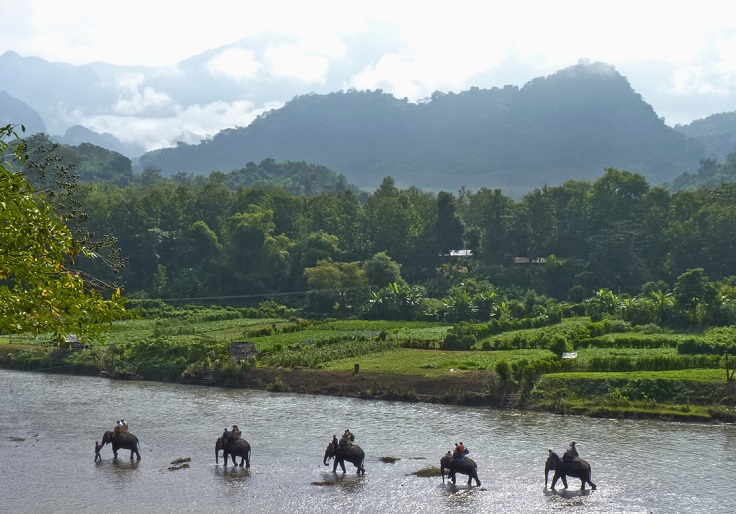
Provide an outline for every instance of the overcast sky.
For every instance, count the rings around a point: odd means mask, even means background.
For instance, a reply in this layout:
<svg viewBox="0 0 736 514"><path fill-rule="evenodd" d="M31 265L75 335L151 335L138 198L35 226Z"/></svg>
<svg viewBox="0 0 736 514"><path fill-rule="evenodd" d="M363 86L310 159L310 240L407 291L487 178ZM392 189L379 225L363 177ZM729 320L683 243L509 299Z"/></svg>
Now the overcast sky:
<svg viewBox="0 0 736 514"><path fill-rule="evenodd" d="M186 2L162 0L128 0L122 3L93 0L0 0L0 53L12 50L22 55L75 64L101 61L121 65L172 66L194 55L250 37L272 34L291 35L291 44L281 41L268 52L268 62L255 61L243 50L221 54L213 64L223 73L239 76L257 73L262 66L304 82L304 94L325 82L328 70L362 52L354 43L372 42L382 53L346 81L345 88L378 89L414 100L429 97L433 91L462 91L472 86L485 87L523 84L536 77L545 76L585 59L613 65L669 125L684 123L716 113L736 110L736 20L729 2L704 0L697 2L647 0L606 2L582 1L535 1L501 2L372 0L368 1L275 0Z"/></svg>

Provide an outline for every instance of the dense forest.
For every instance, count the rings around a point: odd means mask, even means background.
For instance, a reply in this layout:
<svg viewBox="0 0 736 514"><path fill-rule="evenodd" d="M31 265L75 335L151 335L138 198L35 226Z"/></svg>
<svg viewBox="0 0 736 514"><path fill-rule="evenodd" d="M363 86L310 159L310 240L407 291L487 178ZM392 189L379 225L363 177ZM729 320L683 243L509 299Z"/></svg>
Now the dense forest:
<svg viewBox="0 0 736 514"><path fill-rule="evenodd" d="M736 228L736 184L724 183L733 166L733 155L721 166L705 159L692 179L718 175L720 180L702 188L673 191L651 184L640 174L609 167L596 181L568 181L559 186L538 188L517 201L495 189L425 192L415 187L399 188L389 175L373 193L360 192L327 168L299 162L276 163L272 158L227 174L216 171L207 177L182 173L167 179L155 168L134 174L127 158L91 145L57 146L43 134L26 139L32 159L21 171L65 213L67 196L53 193L55 188L71 194L87 235L83 242L106 236L107 244L94 248L100 258L76 263L90 276L121 284L130 298L162 298L178 303L253 305L271 299L312 314L391 319L432 319L452 322L488 320L513 301L524 317L547 313L550 303L629 302L634 318L682 325L735 323L736 243L730 236ZM112 240L127 263L113 276L106 253L113 249Z"/></svg>
<svg viewBox="0 0 736 514"><path fill-rule="evenodd" d="M315 313L332 316L351 315L387 319L489 320L498 309L513 307L546 316L549 302L598 302L602 311L625 298L632 317L664 323L717 325L736 322L736 280L731 276L736 268L736 243L730 235L736 230L736 184L674 193L649 185L643 176L610 167L596 182L569 181L560 186L534 190L518 202L495 190L425 193L416 188L398 189L390 176L362 202L352 191L299 195L276 188L228 188L216 173L201 185L160 178L145 187L80 182L74 194L88 215L87 228L96 234L113 234L128 263L119 274L126 295L135 298L165 298L175 303L254 304L270 299ZM105 275L102 258L85 264L92 275Z"/></svg>
<svg viewBox="0 0 736 514"><path fill-rule="evenodd" d="M224 130L199 144L185 144L146 153L139 159L138 170L153 166L169 177L181 172L206 175L211 171L228 171L241 168L248 161L258 162L267 158L318 163L346 176L348 181L361 187L376 188L387 173L400 185L414 185L426 191L484 187L499 188L516 198L536 187L562 184L566 179L595 180L606 165L643 174L651 184L660 184L696 167L699 160L708 156L701 143L670 128L613 67L600 63L581 63L546 77L539 77L524 85L487 89L474 88L458 93L435 93L424 102L412 103L383 92L349 90L322 95L309 94L296 97L281 108L267 112L247 126Z"/></svg>

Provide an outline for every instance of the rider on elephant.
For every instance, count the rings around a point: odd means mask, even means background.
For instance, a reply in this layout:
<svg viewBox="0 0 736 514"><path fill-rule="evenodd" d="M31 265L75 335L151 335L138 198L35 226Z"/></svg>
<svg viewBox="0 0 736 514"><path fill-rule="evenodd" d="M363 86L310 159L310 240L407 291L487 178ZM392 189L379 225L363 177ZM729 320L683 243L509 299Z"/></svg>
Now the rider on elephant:
<svg viewBox="0 0 736 514"><path fill-rule="evenodd" d="M456 443L455 445L455 449L453 453L453 458L460 460L463 460L468 453L469 453L469 449L467 449L464 445L462 441L459 442L461 443Z"/></svg>
<svg viewBox="0 0 736 514"><path fill-rule="evenodd" d="M562 459L565 460L573 461L579 456L578 452L576 448L576 442L572 441L569 446L567 450L564 453Z"/></svg>
<svg viewBox="0 0 736 514"><path fill-rule="evenodd" d="M347 428L341 437L339 443L339 447L342 449L346 448L352 445L352 443L355 439L355 435ZM333 440L334 442L334 435Z"/></svg>

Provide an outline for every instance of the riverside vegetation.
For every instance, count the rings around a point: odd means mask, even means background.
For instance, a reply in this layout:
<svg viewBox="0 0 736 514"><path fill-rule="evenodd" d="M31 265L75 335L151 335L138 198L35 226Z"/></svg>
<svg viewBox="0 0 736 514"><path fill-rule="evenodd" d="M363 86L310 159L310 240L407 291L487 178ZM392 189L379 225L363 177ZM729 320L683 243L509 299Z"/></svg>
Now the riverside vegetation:
<svg viewBox="0 0 736 514"><path fill-rule="evenodd" d="M735 327L723 327L697 332L675 332L653 325L635 325L610 315L595 321L588 315L562 317L535 328L520 328L542 323L528 318L511 323L449 324L435 321L307 320L296 317L293 310L269 301L256 308L235 308L186 306L175 308L157 300L131 301L135 318L114 323L104 343L73 351L61 349L50 338L0 337L0 366L16 369L88 374L109 373L171 382L200 383L209 374L217 387L255 387L276 391L314 392L371 398L503 406L607 417L650 417L707 422L736 420L736 387L733 379ZM253 361L238 362L228 355L231 341L249 341L259 350ZM563 352L576 351L576 358L560 358Z"/></svg>
<svg viewBox="0 0 736 514"><path fill-rule="evenodd" d="M154 169L142 174L140 186L122 188L96 183L78 188L62 155L44 153L45 145L19 141L12 126L0 127L0 157L13 155L13 161L0 159L4 235L0 259L0 364L11 368L108 374L112 376L378 398L512 406L605 416L661 416L670 419L733 420L734 330L736 319L736 253L730 236L736 223L736 184L675 193L649 186L643 176L611 168L592 184L572 182L530 193L518 204L497 191L426 194L414 188L399 190L388 176L374 193L359 198L349 190L303 197L274 188L225 188L226 176L214 172L204 183L163 179ZM250 341L258 352L244 364L229 357L231 342ZM82 349L53 346L69 333L82 337ZM207 301L219 306L182 305ZM110 328L104 339L96 337L103 328ZM255 298L279 298L257 304Z"/></svg>

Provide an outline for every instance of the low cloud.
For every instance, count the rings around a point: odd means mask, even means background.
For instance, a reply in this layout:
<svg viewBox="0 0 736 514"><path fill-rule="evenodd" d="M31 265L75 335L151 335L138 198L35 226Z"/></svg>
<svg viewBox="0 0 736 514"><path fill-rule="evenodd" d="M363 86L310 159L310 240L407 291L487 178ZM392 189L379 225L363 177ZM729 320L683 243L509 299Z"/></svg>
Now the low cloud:
<svg viewBox="0 0 736 514"><path fill-rule="evenodd" d="M122 76L117 84L121 90L120 96L114 106L112 106L112 111L117 114L123 116L132 116L145 114L163 116L171 115L176 112L176 104L167 93L160 92L149 86L144 86L145 77L141 74L128 73Z"/></svg>
<svg viewBox="0 0 736 514"><path fill-rule="evenodd" d="M253 52L239 48L230 48L220 53L211 59L207 64L207 69L214 75L221 75L236 81L245 81L256 78L264 66L256 57Z"/></svg>
<svg viewBox="0 0 736 514"><path fill-rule="evenodd" d="M330 65L329 59L324 56L303 51L300 46L293 44L280 44L268 48L265 53L265 59L269 66L272 73L281 77L296 79L303 82L324 84L327 80L327 75L329 71Z"/></svg>
<svg viewBox="0 0 736 514"><path fill-rule="evenodd" d="M224 128L248 125L260 114L270 109L281 107L281 103L256 108L251 102L239 101L229 103L219 101L204 105L192 105L178 110L175 115L167 117L131 116L120 116L113 114L86 116L75 113L68 117L74 119L76 123L87 127L99 133L108 132L113 134L124 143L142 144L146 151L173 146L179 141L190 144L196 144L203 140L210 138Z"/></svg>

